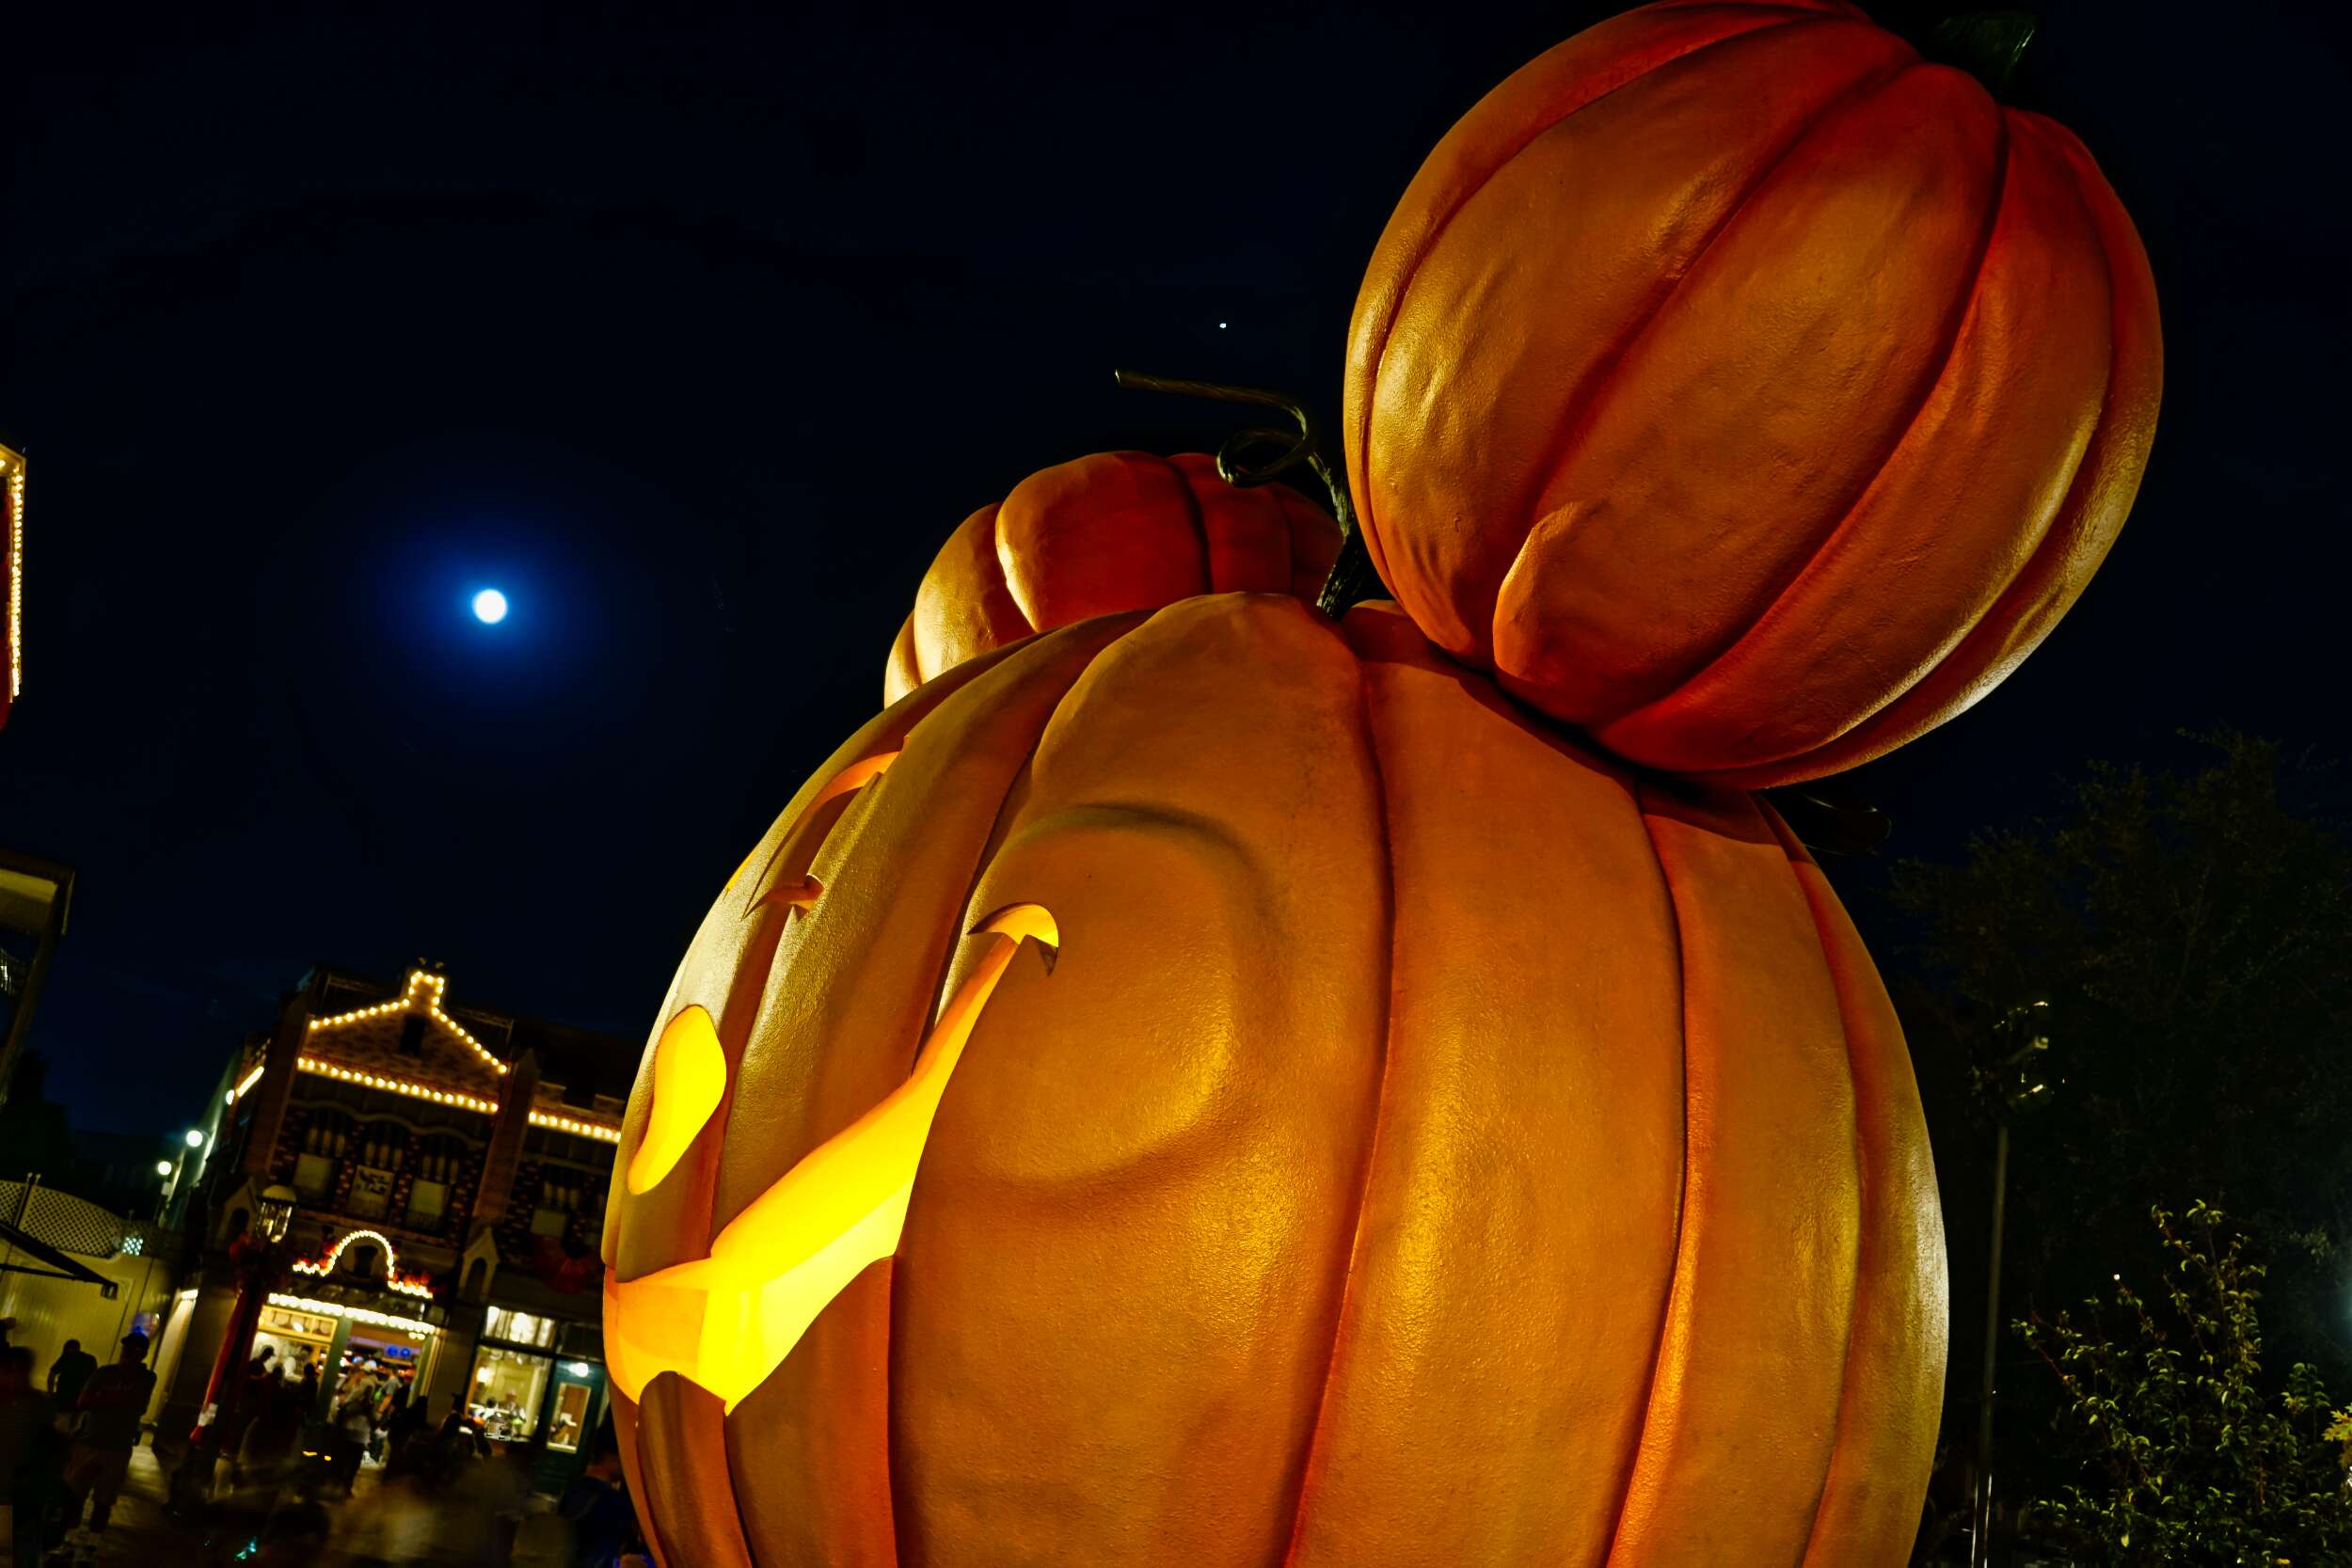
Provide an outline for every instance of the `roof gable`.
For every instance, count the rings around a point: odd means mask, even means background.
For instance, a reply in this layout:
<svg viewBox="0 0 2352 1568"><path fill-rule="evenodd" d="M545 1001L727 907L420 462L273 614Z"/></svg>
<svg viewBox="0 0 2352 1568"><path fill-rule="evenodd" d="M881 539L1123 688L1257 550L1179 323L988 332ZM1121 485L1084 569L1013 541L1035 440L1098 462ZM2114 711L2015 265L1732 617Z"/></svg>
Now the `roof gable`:
<svg viewBox="0 0 2352 1568"><path fill-rule="evenodd" d="M401 993L385 1001L340 1013L311 1017L307 1025L304 1054L339 1065L456 1087L487 1088L493 1098L509 1068L441 1006L447 976L421 968L410 969ZM413 1051L404 1044L411 1030L415 1030Z"/></svg>

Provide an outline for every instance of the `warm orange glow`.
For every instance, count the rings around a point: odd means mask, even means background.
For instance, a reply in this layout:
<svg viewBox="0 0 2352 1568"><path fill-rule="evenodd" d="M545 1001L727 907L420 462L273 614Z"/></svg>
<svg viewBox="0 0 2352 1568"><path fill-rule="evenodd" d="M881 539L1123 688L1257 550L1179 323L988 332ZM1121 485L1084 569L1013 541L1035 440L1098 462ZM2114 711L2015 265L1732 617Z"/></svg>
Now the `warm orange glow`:
<svg viewBox="0 0 2352 1568"><path fill-rule="evenodd" d="M425 1275L404 1275L398 1270L397 1255L389 1238L376 1230L357 1230L346 1233L334 1243L323 1259L301 1259L294 1261L291 1266L295 1273L322 1275L331 1275L346 1248L356 1242L369 1242L379 1247L383 1253L387 1286L394 1291L429 1300L432 1293Z"/></svg>
<svg viewBox="0 0 2352 1568"><path fill-rule="evenodd" d="M621 1131L612 1125L547 1113L534 1109L526 1114L529 1126L543 1128L610 1143L618 1143L621 1138Z"/></svg>
<svg viewBox="0 0 2352 1568"><path fill-rule="evenodd" d="M858 788L882 774L897 759L899 753L896 751L870 755L848 766L827 782L793 821L779 842L779 848L793 843L809 818L826 803ZM732 891L760 855L756 847L728 879L723 891ZM787 899L803 910L808 903L800 899ZM817 887L812 878L807 887L812 899Z"/></svg>
<svg viewBox="0 0 2352 1568"><path fill-rule="evenodd" d="M605 1284L607 1361L617 1387L634 1402L657 1374L670 1370L719 1396L729 1412L777 1367L825 1306L869 1264L896 1253L914 1180L943 1092L991 995L1025 940L1037 941L1050 968L1059 950L1058 927L1043 907L1025 903L997 911L972 933L999 938L943 1009L905 1082L851 1125L807 1154L720 1232L707 1259L672 1266L635 1280Z"/></svg>
<svg viewBox="0 0 2352 1568"><path fill-rule="evenodd" d="M0 512L5 514L5 547L8 576L5 614L8 670L7 697L11 700L21 694L22 675L23 576L23 532L25 464L22 455L0 446ZM0 713L5 711L6 704L0 702Z"/></svg>
<svg viewBox="0 0 2352 1568"><path fill-rule="evenodd" d="M726 1062L711 1015L700 1006L690 1006L670 1021L655 1044L650 1114L644 1135L628 1167L626 1185L631 1195L642 1195L661 1181L678 1163L723 1099L727 1080Z"/></svg>
<svg viewBox="0 0 2352 1568"><path fill-rule="evenodd" d="M231 1107L257 1084L265 1073L266 1062L254 1066L229 1092L225 1102Z"/></svg>
<svg viewBox="0 0 2352 1568"><path fill-rule="evenodd" d="M398 1080L308 1055L297 1057L297 1072L319 1074L402 1095L460 1107L493 1116L500 1108L495 1101L411 1081Z"/></svg>

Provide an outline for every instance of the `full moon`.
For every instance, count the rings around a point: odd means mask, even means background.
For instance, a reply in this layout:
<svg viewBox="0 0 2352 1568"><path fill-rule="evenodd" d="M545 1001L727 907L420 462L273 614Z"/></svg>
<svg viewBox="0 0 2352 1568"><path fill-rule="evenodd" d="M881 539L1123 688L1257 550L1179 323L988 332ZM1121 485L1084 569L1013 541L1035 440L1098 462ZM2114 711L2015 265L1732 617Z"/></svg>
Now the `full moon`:
<svg viewBox="0 0 2352 1568"><path fill-rule="evenodd" d="M508 602L505 595L499 590L491 588L479 591L472 599L472 610L478 620L485 624L495 624L503 620L508 611Z"/></svg>

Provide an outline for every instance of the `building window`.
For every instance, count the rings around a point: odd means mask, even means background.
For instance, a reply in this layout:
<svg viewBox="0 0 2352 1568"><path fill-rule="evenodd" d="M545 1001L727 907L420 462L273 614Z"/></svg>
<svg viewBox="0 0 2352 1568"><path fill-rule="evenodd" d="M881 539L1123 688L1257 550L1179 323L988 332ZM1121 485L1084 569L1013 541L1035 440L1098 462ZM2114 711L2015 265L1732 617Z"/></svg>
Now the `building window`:
<svg viewBox="0 0 2352 1568"><path fill-rule="evenodd" d="M406 1210L406 1222L409 1227L429 1232L437 1228L445 1211L448 1188L445 1182L419 1179L411 1184Z"/></svg>
<svg viewBox="0 0 2352 1568"><path fill-rule="evenodd" d="M363 1278L373 1277L376 1272L377 1250L373 1245L358 1244L347 1247L342 1255L344 1263L349 1272Z"/></svg>
<svg viewBox="0 0 2352 1568"><path fill-rule="evenodd" d="M352 1121L346 1114L331 1107L317 1107L310 1112L304 1128L302 1151L326 1157L330 1160L339 1159L345 1153L351 1134Z"/></svg>
<svg viewBox="0 0 2352 1568"><path fill-rule="evenodd" d="M388 1121L376 1121L367 1125L361 1133L359 1157L364 1164L389 1170L397 1170L407 1147L408 1133L399 1124Z"/></svg>
<svg viewBox="0 0 2352 1568"><path fill-rule="evenodd" d="M380 1219L387 1214L395 1179L394 1171L367 1164L355 1167L343 1212L357 1218Z"/></svg>
<svg viewBox="0 0 2352 1568"><path fill-rule="evenodd" d="M554 1164L542 1165L538 1190L530 1227L532 1235L557 1237L567 1234L575 1216L602 1204L601 1184L589 1175Z"/></svg>
<svg viewBox="0 0 2352 1568"><path fill-rule="evenodd" d="M551 1357L493 1347L479 1350L468 1394L468 1410L493 1440L526 1441L535 1429L552 1364Z"/></svg>
<svg viewBox="0 0 2352 1568"><path fill-rule="evenodd" d="M554 1319L492 1306L487 1311L483 1338L539 1348L549 1348L553 1346L557 1323Z"/></svg>
<svg viewBox="0 0 2352 1568"><path fill-rule="evenodd" d="M332 1186L336 1167L333 1159L322 1155L306 1152L297 1156L293 1182L298 1194L307 1200L316 1202L326 1197Z"/></svg>
<svg viewBox="0 0 2352 1568"><path fill-rule="evenodd" d="M419 1148L418 1173L421 1178L445 1186L455 1182L469 1148L464 1141L449 1133L437 1133L424 1139Z"/></svg>
<svg viewBox="0 0 2352 1568"><path fill-rule="evenodd" d="M559 1383L547 1445L551 1451L569 1453L578 1451L585 1430L592 1389L588 1384L578 1382Z"/></svg>

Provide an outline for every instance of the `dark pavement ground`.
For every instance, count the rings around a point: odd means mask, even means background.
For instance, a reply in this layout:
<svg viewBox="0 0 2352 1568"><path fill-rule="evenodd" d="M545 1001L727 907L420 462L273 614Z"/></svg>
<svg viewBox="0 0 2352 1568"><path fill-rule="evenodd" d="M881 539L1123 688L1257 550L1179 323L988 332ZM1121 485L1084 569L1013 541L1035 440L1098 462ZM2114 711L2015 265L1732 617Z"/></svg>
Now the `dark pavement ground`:
<svg viewBox="0 0 2352 1568"><path fill-rule="evenodd" d="M141 1568L180 1568L214 1561L236 1560L233 1544L208 1556L206 1528L168 1516L165 1511L168 1479L152 1447L143 1443L133 1453L125 1485L103 1533L79 1528L70 1535L67 1544L47 1560L55 1568L107 1568L111 1565L139 1564ZM330 1509L340 1519L370 1500L381 1472L375 1465L363 1466L351 1498L330 1502Z"/></svg>

